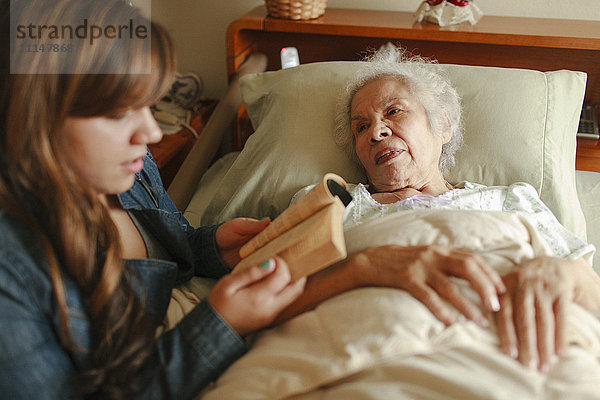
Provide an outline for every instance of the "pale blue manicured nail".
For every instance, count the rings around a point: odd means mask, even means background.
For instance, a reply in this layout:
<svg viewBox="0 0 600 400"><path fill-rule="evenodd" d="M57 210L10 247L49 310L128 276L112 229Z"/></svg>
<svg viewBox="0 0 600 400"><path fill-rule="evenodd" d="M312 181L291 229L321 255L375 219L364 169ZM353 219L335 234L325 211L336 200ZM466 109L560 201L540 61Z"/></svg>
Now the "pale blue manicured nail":
<svg viewBox="0 0 600 400"><path fill-rule="evenodd" d="M267 260L266 260L261 263L260 264L260 268L264 270L270 269L274 264L273 259L269 259Z"/></svg>

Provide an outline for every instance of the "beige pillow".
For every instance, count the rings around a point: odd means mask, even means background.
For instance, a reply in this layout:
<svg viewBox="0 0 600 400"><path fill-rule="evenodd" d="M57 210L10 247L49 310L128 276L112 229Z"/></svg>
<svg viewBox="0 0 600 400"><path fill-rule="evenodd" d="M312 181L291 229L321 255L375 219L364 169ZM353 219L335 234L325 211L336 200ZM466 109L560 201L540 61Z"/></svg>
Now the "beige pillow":
<svg viewBox="0 0 600 400"><path fill-rule="evenodd" d="M568 229L585 239L585 221L577 195L574 174L576 131L584 93L586 78L585 73L569 71L543 72L528 70L451 65L431 65L445 70L461 96L464 108L465 126L464 145L457 155L457 161L447 178L452 183L467 180L488 185L505 185L519 181L529 182L538 190L542 199ZM274 217L287 207L292 196L301 187L315 182L327 172L335 172L350 182L366 181L363 172L333 142L333 119L336 100L344 84L360 66L360 62L326 62L302 65L294 68L246 76L241 81L243 97L256 132L250 137L243 150L224 175L219 188L212 197L202 216L202 224L214 223L238 216Z"/></svg>
<svg viewBox="0 0 600 400"><path fill-rule="evenodd" d="M577 171L576 176L576 186L586 221L587 237L588 242L594 244L598 250L594 255L593 266L595 271L600 275L600 246L600 173L585 171Z"/></svg>

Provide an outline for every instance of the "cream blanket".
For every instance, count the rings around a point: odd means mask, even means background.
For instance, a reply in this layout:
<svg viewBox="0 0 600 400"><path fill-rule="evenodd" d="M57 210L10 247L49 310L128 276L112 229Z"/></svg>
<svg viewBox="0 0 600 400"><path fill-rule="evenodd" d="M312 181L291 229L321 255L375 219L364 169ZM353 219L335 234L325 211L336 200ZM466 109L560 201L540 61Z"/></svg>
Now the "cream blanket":
<svg viewBox="0 0 600 400"><path fill-rule="evenodd" d="M403 291L383 288L366 288L348 292L326 301L314 310L303 314L280 326L266 330L257 335L249 353L234 363L204 395L203 399L416 399L600 399L600 319L575 304L570 311L570 345L566 356L556 363L548 376L528 369L499 352L492 318L490 329L483 329L463 318L456 324L446 328L419 302ZM457 210L412 210L370 221L346 232L348 251L352 253L366 247L385 244L418 245L437 243L470 250L480 254L493 266L503 272L515 266L521 259L548 253L548 247L528 222L515 214Z"/></svg>

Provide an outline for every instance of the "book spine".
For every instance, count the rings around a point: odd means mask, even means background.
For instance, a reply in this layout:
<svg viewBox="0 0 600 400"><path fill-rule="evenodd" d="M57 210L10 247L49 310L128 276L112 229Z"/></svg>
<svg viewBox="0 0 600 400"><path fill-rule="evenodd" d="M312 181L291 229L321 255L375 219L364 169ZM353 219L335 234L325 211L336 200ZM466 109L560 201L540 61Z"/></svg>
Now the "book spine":
<svg viewBox="0 0 600 400"><path fill-rule="evenodd" d="M344 258L346 253L342 219L345 207L341 201L336 198L328 205L275 239L240 261L233 269L233 273L237 273L263 261L274 255L280 255L288 264L292 280L309 275Z"/></svg>
<svg viewBox="0 0 600 400"><path fill-rule="evenodd" d="M294 281L302 277L310 275L345 258L347 255L344 236L342 219L345 208L341 201L337 200L320 212L321 214L319 220L315 221L319 228L313 230L313 233L305 235L302 239L279 254L287 262L290 273L291 280Z"/></svg>
<svg viewBox="0 0 600 400"><path fill-rule="evenodd" d="M244 258L256 251L274 239L317 212L327 205L332 203L335 197L330 191L327 184L328 180L332 179L344 186L345 182L342 178L334 174L329 173L325 175L321 182L308 193L287 209L261 232L245 244L240 250L240 257Z"/></svg>

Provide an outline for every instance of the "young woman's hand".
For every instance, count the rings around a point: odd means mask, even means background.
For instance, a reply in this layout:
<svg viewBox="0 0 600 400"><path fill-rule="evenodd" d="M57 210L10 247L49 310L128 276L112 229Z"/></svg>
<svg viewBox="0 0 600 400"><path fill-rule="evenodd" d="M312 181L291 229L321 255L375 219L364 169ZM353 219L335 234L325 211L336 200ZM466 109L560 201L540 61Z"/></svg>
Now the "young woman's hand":
<svg viewBox="0 0 600 400"><path fill-rule="evenodd" d="M259 233L269 225L271 219L267 218L262 220L258 220L251 218L235 218L226 222L219 226L216 232L216 242L221 257L228 266L232 269L240 260L239 251L242 246L252 238Z"/></svg>
<svg viewBox="0 0 600 400"><path fill-rule="evenodd" d="M278 314L301 295L305 285L306 277L292 283L287 265L284 260L278 257L274 257L259 265L254 266L240 272L227 275L219 280L208 297L209 303L228 323L239 334L243 336L270 325Z"/></svg>

